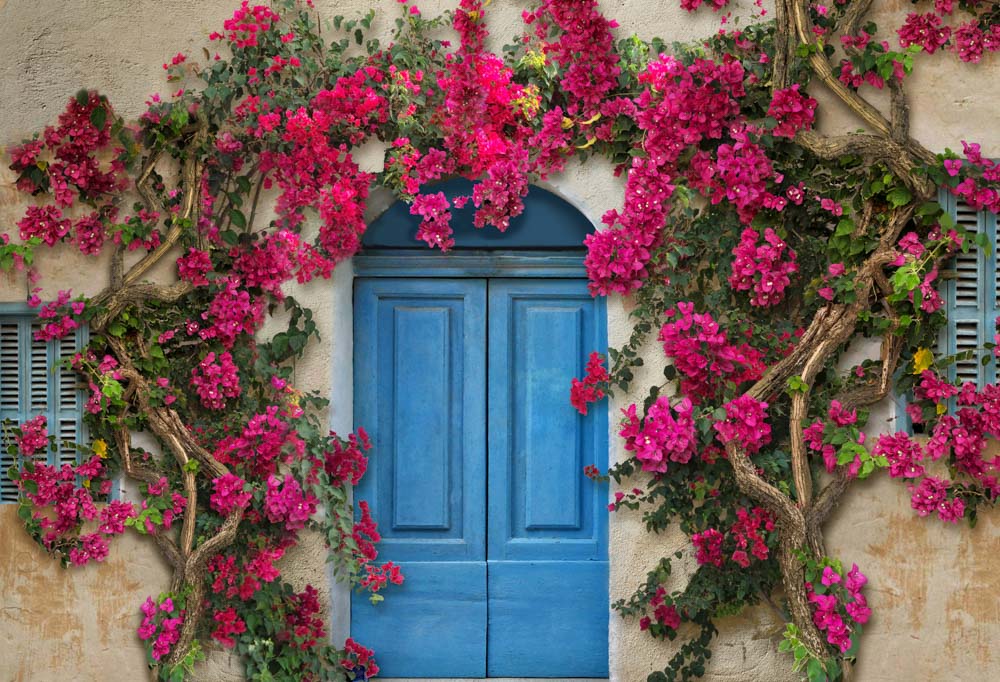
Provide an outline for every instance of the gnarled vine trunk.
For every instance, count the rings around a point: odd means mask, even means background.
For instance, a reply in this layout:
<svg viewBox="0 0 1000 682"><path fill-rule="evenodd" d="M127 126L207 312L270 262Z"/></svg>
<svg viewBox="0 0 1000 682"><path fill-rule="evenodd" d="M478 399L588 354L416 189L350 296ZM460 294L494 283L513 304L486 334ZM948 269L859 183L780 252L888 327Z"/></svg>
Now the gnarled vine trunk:
<svg viewBox="0 0 1000 682"><path fill-rule="evenodd" d="M830 304L818 310L790 355L770 368L746 394L763 401L784 390L788 379L797 375L805 388L794 393L790 418L791 464L795 489L794 499L770 484L759 474L746 452L735 441L727 444L728 457L740 489L777 518L779 529L779 562L791 615L803 642L817 658L825 658L826 643L812 619L800 551L818 560L826 554L822 527L853 480L841 466L823 488L814 492L803 432L812 387L819 372L854 338L861 314L881 305L891 290L883 270L896 256L893 246L913 216L914 206L934 197L934 188L927 178L913 172L916 167L934 161L934 155L909 136L909 115L902 82L890 77L891 111L889 119L856 92L847 88L834 76L831 63L820 48L811 51L808 63L818 80L867 125L870 132L832 137L813 131L800 131L795 140L821 158L830 159L849 154L863 159L869 164L885 164L906 185L914 200L897 209L867 201L857 221L858 233L877 234L878 246L858 270L853 304ZM777 0L773 91L783 88L789 81L787 70L797 45L816 45L806 0ZM848 410L870 406L888 395L901 350L898 338L889 333L882 341L880 375L877 380L837 396ZM856 33L871 6L871 0L853 0L838 28L848 35ZM885 304L885 312L895 321L893 310ZM851 677L850 666L845 666L844 679Z"/></svg>

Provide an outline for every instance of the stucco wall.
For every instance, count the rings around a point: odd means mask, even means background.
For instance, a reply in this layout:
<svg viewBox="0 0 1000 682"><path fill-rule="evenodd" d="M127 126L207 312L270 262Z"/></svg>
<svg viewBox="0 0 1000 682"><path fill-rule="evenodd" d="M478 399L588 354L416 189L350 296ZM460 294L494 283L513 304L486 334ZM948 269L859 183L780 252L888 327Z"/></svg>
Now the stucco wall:
<svg viewBox="0 0 1000 682"><path fill-rule="evenodd" d="M964 680L1000 678L1000 659L991 644L1000 641L1000 619L996 596L1000 591L1000 530L994 517L985 517L974 531L913 517L904 487L879 477L861 485L830 526L830 553L860 564L871 577L869 592L875 615L865 634L859 677L862 682ZM167 90L160 64L178 51L197 52L237 3L233 0L0 0L0 144L11 142L50 122L79 87L99 88L125 116L138 116L149 93ZM166 573L149 546L134 538L117 543L106 565L65 573L34 550L8 507L0 510L0 680L102 679L112 670L116 680L143 679L143 654L134 635L138 603L166 585ZM994 57L975 67L959 67L954 59L920 59L921 74L913 79L914 134L932 148L957 147L966 135L983 142L986 154L1000 155L1000 133L993 124L1000 101L1000 69ZM330 282L318 282L293 293L314 309L325 339L297 369L297 384L331 395L330 427L343 433L351 429L351 270L347 263ZM707 679L771 682L794 679L787 659L773 652L781 624L763 610L725 621ZM670 533L656 537L646 534L637 514L621 512L610 520L612 600L629 594L659 557L685 546L684 537ZM605 0L602 7L622 25L618 33L685 41L717 29L718 19L708 12L689 17L673 0ZM593 221L622 200L622 186L605 163L591 162L585 168L575 164L545 186L577 206ZM675 645L655 642L635 626L611 615L611 678L625 682L637 682L666 662ZM331 586L320 543L311 537L285 564L296 584L311 583L331 594L332 633L338 644L347 635L349 604L345 590ZM102 286L84 259L67 249L41 258L47 293L68 287L91 294ZM496 49L516 31L524 0L495 0L488 11ZM0 224L9 232L22 211L9 171L0 171ZM317 0L317 6L328 17L375 7L395 13L396 0ZM628 338L626 301L609 300L609 340L614 346ZM229 655L215 655L199 676L207 680L237 679ZM0 280L0 300L24 300L26 285L22 279ZM647 354L647 370L655 374L662 359L654 344ZM420 2L426 14L451 6L447 0ZM828 129L858 127L852 119L826 119ZM883 11L898 14L909 2L888 0ZM872 419L891 428L889 408ZM612 432L613 457L622 455L618 439Z"/></svg>

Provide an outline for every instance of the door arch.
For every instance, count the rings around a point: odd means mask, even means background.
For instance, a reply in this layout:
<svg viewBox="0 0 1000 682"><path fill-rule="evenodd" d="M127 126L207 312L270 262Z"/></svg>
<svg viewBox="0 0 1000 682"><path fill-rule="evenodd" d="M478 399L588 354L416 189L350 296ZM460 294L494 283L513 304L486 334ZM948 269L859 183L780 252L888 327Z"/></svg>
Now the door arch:
<svg viewBox="0 0 1000 682"><path fill-rule="evenodd" d="M379 559L400 563L409 580L375 606L360 598L352 599L352 636L375 648L385 677L607 677L608 587L606 490L582 478L585 464L607 465L607 413L600 405L583 418L568 404L569 379L583 374L586 352L607 346L605 301L588 295L583 266L583 238L593 227L579 211L546 190L530 188L523 213L502 236L494 228L474 229L471 208L455 212L456 249L448 255L430 251L414 239L419 222L402 203L394 205L367 229L364 252L355 257L355 422L370 432L375 448L356 498L368 500L383 536ZM456 179L434 188L452 196L471 193L471 183Z"/></svg>

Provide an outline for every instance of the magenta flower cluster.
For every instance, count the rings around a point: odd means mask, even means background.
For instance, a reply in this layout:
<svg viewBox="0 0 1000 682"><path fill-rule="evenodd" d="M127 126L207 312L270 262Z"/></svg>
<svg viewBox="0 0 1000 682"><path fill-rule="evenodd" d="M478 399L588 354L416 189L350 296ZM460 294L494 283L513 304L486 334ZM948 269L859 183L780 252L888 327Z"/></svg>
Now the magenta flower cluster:
<svg viewBox="0 0 1000 682"><path fill-rule="evenodd" d="M763 508L755 507L749 510L743 507L737 510L737 519L725 534L712 527L692 535L692 543L696 550L696 559L699 565L709 564L722 569L725 562L724 545L731 561L742 568L750 567L751 556L762 562L769 557L770 550L767 541L775 529L773 517Z"/></svg>
<svg viewBox="0 0 1000 682"><path fill-rule="evenodd" d="M263 583L271 583L280 576L280 572L273 564L284 555L285 547L281 545L273 547L266 545L247 557L218 554L209 561L208 566L212 581L211 588L213 594L222 594L228 599L237 598L242 601L250 600L261 588Z"/></svg>
<svg viewBox="0 0 1000 682"><path fill-rule="evenodd" d="M207 276L213 269L211 258L208 252L192 247L191 247L186 255L177 259L178 273L180 279L187 281L196 286L203 286L209 283Z"/></svg>
<svg viewBox="0 0 1000 682"><path fill-rule="evenodd" d="M271 405L266 408L264 412L252 416L238 437L231 436L219 440L214 455L220 462L234 466L247 478L262 478L276 473L278 463L300 458L305 454L305 442L289 422L289 415L281 412L279 406Z"/></svg>
<svg viewBox="0 0 1000 682"><path fill-rule="evenodd" d="M149 596L141 608L144 617L140 626L137 631L139 638L148 643L153 661L157 662L167 656L175 643L179 640L182 626L184 621L185 612L175 604L173 598L168 596L164 598L157 603Z"/></svg>
<svg viewBox="0 0 1000 682"><path fill-rule="evenodd" d="M200 328L196 325L189 330L189 334L197 333L203 340L216 339L228 350L232 348L240 335L253 335L259 328L263 322L264 301L260 299L252 297L237 278L228 278L211 302L206 311L201 314L201 318L206 324Z"/></svg>
<svg viewBox="0 0 1000 682"><path fill-rule="evenodd" d="M417 238L425 242L431 247L436 247L445 252L449 251L454 244L450 222L451 218L450 203L442 191L432 194L423 194L415 197L410 209L411 215L421 216L421 223L418 229Z"/></svg>
<svg viewBox="0 0 1000 682"><path fill-rule="evenodd" d="M260 36L270 30L272 26L280 20L280 16L269 7L265 5L255 5L251 7L248 0L242 0L241 4L232 17L224 21L223 25L226 35L216 32L209 36L210 40L219 40L226 38L234 47L244 49L258 46Z"/></svg>
<svg viewBox="0 0 1000 682"><path fill-rule="evenodd" d="M923 459L923 450L920 445L904 432L898 432L894 434L884 434L880 436L872 451L873 456L882 456L887 459L889 466L889 475L894 478L918 478L924 474L924 467L919 464Z"/></svg>
<svg viewBox="0 0 1000 682"><path fill-rule="evenodd" d="M653 597L650 599L649 604L653 609L653 618L646 616L640 617L640 629L645 630L649 629L654 622L660 629L665 628L668 632L677 630L681 624L681 617L675 605L669 601L666 595L666 588L661 585L657 587Z"/></svg>
<svg viewBox="0 0 1000 682"><path fill-rule="evenodd" d="M625 418L619 435L625 440L625 449L630 452L641 462L643 471L662 473L667 472L668 462L687 463L695 453L698 443L697 432L693 414L693 404L689 398L683 398L672 407L669 397L661 396L649 408L644 418L640 423L634 404L623 410Z"/></svg>
<svg viewBox="0 0 1000 682"><path fill-rule="evenodd" d="M978 63L986 52L995 52L1000 50L1000 25L989 21L984 24L975 18L955 26L943 23L943 18L953 13L953 0L938 0L935 4L934 12L908 14L903 25L897 30L900 46L918 45L931 54L950 45L950 49L964 62Z"/></svg>
<svg viewBox="0 0 1000 682"><path fill-rule="evenodd" d="M588 411L588 404L602 399L605 394L601 387L608 382L610 378L606 369L603 364L603 356L596 352L592 352L586 366L586 373L583 380L574 377L571 382L570 401L580 414L586 415Z"/></svg>
<svg viewBox="0 0 1000 682"><path fill-rule="evenodd" d="M40 450L43 454L49 445L46 415L38 415L21 424L20 429L20 435L16 438L18 447L21 453L26 457L30 457Z"/></svg>
<svg viewBox="0 0 1000 682"><path fill-rule="evenodd" d="M38 540L50 551L61 554L74 565L103 561L108 556L110 539L123 533L127 521L136 516L136 510L130 502L113 501L99 510L94 495L106 496L110 491L112 484L101 458L95 455L78 465L65 464L55 466L29 460L18 474L16 481L20 492L35 508L29 526L35 526ZM29 458L49 446L44 416L36 417L21 425L17 441L23 455ZM97 522L97 530L93 532L82 532L87 522Z"/></svg>
<svg viewBox="0 0 1000 682"><path fill-rule="evenodd" d="M775 91L767 115L775 119L776 125L771 131L774 136L793 138L798 131L811 129L813 123L817 104L816 100L800 92L800 85L796 83L790 87Z"/></svg>
<svg viewBox="0 0 1000 682"><path fill-rule="evenodd" d="M280 229L273 233L263 236L249 248L234 251L233 271L241 276L246 287L257 288L279 300L283 300L282 284L289 280L298 272L300 281L307 281L313 276L308 267L303 267L302 242L297 234L289 230Z"/></svg>
<svg viewBox="0 0 1000 682"><path fill-rule="evenodd" d="M847 411L839 400L833 399L827 411L826 420L818 419L803 430L804 441L808 449L821 455L827 472L833 473L838 464L839 448L851 444L862 445L866 442L866 434L858 429L855 425L858 419L857 411L853 409ZM856 454L853 459L845 463L846 468L845 473L851 477L857 476L862 466L860 456Z"/></svg>
<svg viewBox="0 0 1000 682"><path fill-rule="evenodd" d="M872 613L861 590L868 581L854 563L850 571L843 575L829 565L824 567L818 585L806 582L807 595L813 609L813 622L826 636L827 641L843 653L847 653L853 645L851 637L855 626L866 624Z"/></svg>
<svg viewBox="0 0 1000 682"><path fill-rule="evenodd" d="M342 443L339 439L335 441L333 450L325 453L322 461L316 463L315 471L322 468L337 486L346 483L357 485L367 469L368 459L364 453L372 447L367 434L363 428L358 428L358 435L350 434L346 443Z"/></svg>
<svg viewBox="0 0 1000 682"><path fill-rule="evenodd" d="M43 304L38 295L39 289L34 289L27 303L33 307L40 307L37 318L41 323L39 328L33 333L33 338L38 341L52 341L64 338L75 332L81 325L79 318L83 315L87 304L83 301L71 301L72 292L68 290L59 290L56 299Z"/></svg>
<svg viewBox="0 0 1000 682"><path fill-rule="evenodd" d="M283 481L274 475L270 475L267 480L264 508L268 519L273 523L283 523L287 530L294 531L302 529L309 518L316 511L317 499L310 493L304 493L296 479L289 475L285 476Z"/></svg>
<svg viewBox="0 0 1000 682"><path fill-rule="evenodd" d="M246 632L246 624L238 615L234 607L229 606L225 609L216 611L213 616L216 626L210 635L213 639L230 648L234 647L236 643L232 636Z"/></svg>
<svg viewBox="0 0 1000 682"><path fill-rule="evenodd" d="M745 394L724 405L726 418L713 424L718 440L724 445L734 442L748 454L754 454L771 441L771 426L766 422L768 404Z"/></svg>
<svg viewBox="0 0 1000 682"><path fill-rule="evenodd" d="M671 359L678 373L681 392L696 404L716 396L725 384L738 384L749 379L758 378L763 370L762 356L747 344L736 345L730 342L727 335L709 313L695 313L693 302L679 302L676 307L664 312L669 321L662 326L658 337L662 344L665 355Z"/></svg>
<svg viewBox="0 0 1000 682"><path fill-rule="evenodd" d="M959 497L950 497L948 492L951 487L951 483L934 477L926 476L916 486L910 485L909 490L911 494L911 507L922 517L936 512L941 521L956 523L963 518L965 507L964 501Z"/></svg>
<svg viewBox="0 0 1000 682"><path fill-rule="evenodd" d="M223 515L228 515L237 509L245 509L252 497L252 490L248 490L246 482L242 478L231 473L212 480L214 490L210 498L210 504L211 508Z"/></svg>
<svg viewBox="0 0 1000 682"><path fill-rule="evenodd" d="M942 25L941 17L934 13L910 13L906 18L903 25L897 30L900 46L905 47L912 45L918 45L930 54L947 44L951 35L951 26Z"/></svg>
<svg viewBox="0 0 1000 682"><path fill-rule="evenodd" d="M635 99L610 103L605 114L629 116L644 134L642 148L646 158L635 157L628 172L623 212L610 211L601 219L609 228L587 236L588 255L585 259L592 292L603 295L612 292L629 293L650 275L647 265L659 244L674 188L672 181L681 174L680 161L682 154L705 140L721 139L728 131L734 142L719 145L714 161L707 152L698 151L690 163L689 183L716 203L728 198L738 207L741 217L748 220L773 197L766 190L766 181L774 176L771 166L762 150L750 140L738 122L739 106L736 99L744 94L744 70L738 59L716 61L697 59L689 66L663 53L638 76L645 89Z"/></svg>
<svg viewBox="0 0 1000 682"><path fill-rule="evenodd" d="M614 37L610 30L618 26L617 22L607 19L600 13L597 0L545 0L536 12L525 17L526 23L536 23L536 35L543 43L546 55L566 69L559 85L569 101L567 114L591 116L610 91L617 87L620 68L613 51ZM560 29L558 40L548 41L549 18Z"/></svg>
<svg viewBox="0 0 1000 682"><path fill-rule="evenodd" d="M23 218L18 223L21 239L37 238L50 247L63 240L75 232L78 246L84 254L98 253L106 237L105 222L115 221L117 210L108 196L128 185L120 155L123 149L111 146L114 117L107 102L94 92L71 99L56 126L47 127L41 139L32 140L11 149L12 169L20 173L17 183L19 189L30 194L50 190L57 205L29 206ZM64 216L62 210L73 206L79 198L90 210L74 221ZM40 181L37 171L44 171Z"/></svg>
<svg viewBox="0 0 1000 682"><path fill-rule="evenodd" d="M227 351L217 355L213 352L209 352L205 357L191 372L191 384L205 409L220 410L225 409L227 399L237 398L241 392L238 369L234 362L231 354Z"/></svg>
<svg viewBox="0 0 1000 682"><path fill-rule="evenodd" d="M756 230L748 228L742 232L740 243L733 249L734 260L732 264L732 272L728 280L734 291L752 291L751 305L765 307L777 305L783 300L785 289L790 285L790 275L798 271L795 252L770 228L766 228L763 235L763 243L759 242L760 236Z"/></svg>

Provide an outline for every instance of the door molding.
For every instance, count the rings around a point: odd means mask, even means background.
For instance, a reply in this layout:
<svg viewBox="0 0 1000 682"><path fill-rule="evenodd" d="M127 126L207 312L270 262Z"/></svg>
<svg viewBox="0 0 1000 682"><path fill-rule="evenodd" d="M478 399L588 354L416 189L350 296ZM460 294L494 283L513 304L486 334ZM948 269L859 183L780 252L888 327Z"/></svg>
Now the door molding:
<svg viewBox="0 0 1000 682"><path fill-rule="evenodd" d="M562 278L585 279L584 255L569 253L565 251L469 251L441 253L422 248L417 250L391 249L374 249L363 251L353 258L354 275L358 277L457 277L480 278L509 277Z"/></svg>

